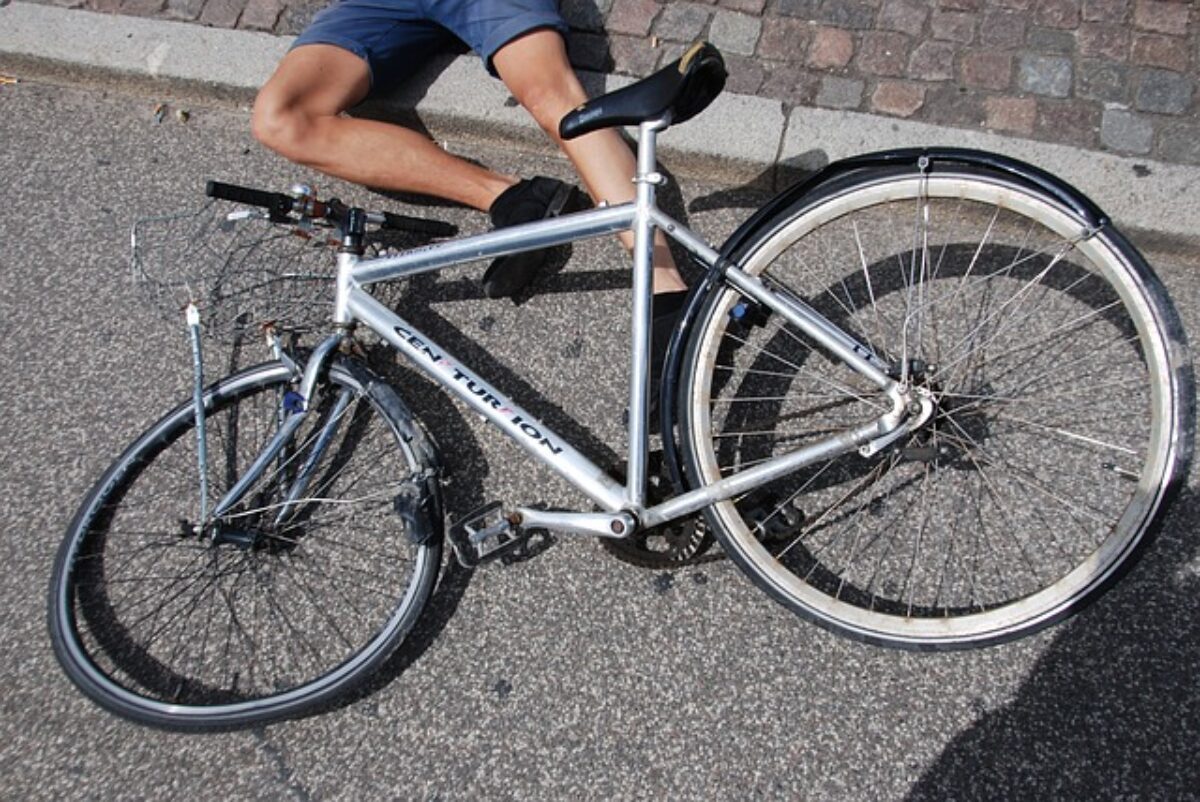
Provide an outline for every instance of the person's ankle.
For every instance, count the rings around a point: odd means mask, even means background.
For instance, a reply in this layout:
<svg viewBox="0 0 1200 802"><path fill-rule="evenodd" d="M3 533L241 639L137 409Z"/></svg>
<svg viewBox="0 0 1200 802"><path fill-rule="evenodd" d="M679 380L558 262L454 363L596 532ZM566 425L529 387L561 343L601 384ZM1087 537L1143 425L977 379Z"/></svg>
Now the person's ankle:
<svg viewBox="0 0 1200 802"><path fill-rule="evenodd" d="M652 282L652 291L656 295L688 291L688 286L676 269L672 268L655 267Z"/></svg>

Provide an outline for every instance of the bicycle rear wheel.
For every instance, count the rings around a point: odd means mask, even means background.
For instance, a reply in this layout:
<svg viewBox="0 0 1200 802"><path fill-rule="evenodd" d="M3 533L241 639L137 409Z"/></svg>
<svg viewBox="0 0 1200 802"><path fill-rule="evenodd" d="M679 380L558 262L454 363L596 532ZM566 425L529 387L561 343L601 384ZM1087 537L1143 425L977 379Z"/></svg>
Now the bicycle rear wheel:
<svg viewBox="0 0 1200 802"><path fill-rule="evenodd" d="M892 366L892 374L932 393L937 411L923 427L870 457L853 450L708 509L709 522L727 552L753 581L789 608L841 634L893 647L947 649L1001 642L1035 631L1082 607L1128 567L1185 471L1191 404L1180 327L1163 289L1137 252L1111 226L1094 232L1049 194L991 171L960 169L923 175L914 169L857 173L803 199L762 228L736 258L746 271L808 303ZM890 400L783 320L747 305L733 289L721 289L707 301L690 344L680 399L685 451L693 482L704 484L875 418L892 408Z"/></svg>
<svg viewBox="0 0 1200 802"><path fill-rule="evenodd" d="M142 723L178 729L232 728L312 712L360 685L403 640L428 597L440 567L441 541L414 543L394 508L401 489L431 468L431 446L393 391L357 364L341 360L333 365L296 437L229 513L201 528L195 416L191 402L182 404L145 432L114 463L83 502L58 553L50 589L49 621L55 653L71 679L92 699L113 712ZM206 392L208 511L240 477L278 427L293 376L283 364L271 362L223 379ZM308 480L290 506L284 504L300 475Z"/></svg>

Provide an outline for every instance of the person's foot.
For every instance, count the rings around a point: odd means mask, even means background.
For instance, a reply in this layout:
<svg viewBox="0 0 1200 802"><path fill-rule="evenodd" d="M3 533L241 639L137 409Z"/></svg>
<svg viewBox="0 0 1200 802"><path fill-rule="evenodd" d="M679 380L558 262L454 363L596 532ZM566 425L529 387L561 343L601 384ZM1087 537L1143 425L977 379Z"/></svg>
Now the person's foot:
<svg viewBox="0 0 1200 802"><path fill-rule="evenodd" d="M552 178L539 176L519 182L503 192L493 203L489 211L493 226L497 229L555 217L562 213L575 194L576 187ZM548 259L551 252L544 249L498 257L486 270L482 279L483 290L489 298L512 297L531 283Z"/></svg>
<svg viewBox="0 0 1200 802"><path fill-rule="evenodd" d="M671 338L684 310L684 306L689 294L687 290L656 293L653 297L653 305L651 329L650 374L650 396L652 409L657 409L660 386L668 348Z"/></svg>

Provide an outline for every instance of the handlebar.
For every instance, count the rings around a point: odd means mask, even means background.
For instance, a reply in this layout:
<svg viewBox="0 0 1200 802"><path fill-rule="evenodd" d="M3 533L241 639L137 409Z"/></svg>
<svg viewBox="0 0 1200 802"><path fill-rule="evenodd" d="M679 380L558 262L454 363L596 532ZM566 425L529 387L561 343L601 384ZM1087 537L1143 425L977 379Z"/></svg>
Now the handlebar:
<svg viewBox="0 0 1200 802"><path fill-rule="evenodd" d="M287 222L293 218L288 217L294 210L313 218L324 219L337 224L344 224L353 208L346 206L335 198L320 202L314 198L296 198L290 195L239 186L210 180L206 183L205 194L209 197L265 208L273 222ZM447 222L385 212L364 212L367 222L378 225L384 229L406 231L437 238L453 237L458 233L458 226Z"/></svg>

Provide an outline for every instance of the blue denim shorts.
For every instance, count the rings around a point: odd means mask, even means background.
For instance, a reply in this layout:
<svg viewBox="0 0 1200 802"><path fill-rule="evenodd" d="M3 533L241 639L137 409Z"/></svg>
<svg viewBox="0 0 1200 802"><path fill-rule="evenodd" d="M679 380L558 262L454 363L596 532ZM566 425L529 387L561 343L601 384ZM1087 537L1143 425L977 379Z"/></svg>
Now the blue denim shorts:
<svg viewBox="0 0 1200 802"><path fill-rule="evenodd" d="M559 13L557 0L338 0L318 13L294 43L293 48L309 44L329 44L348 50L366 61L370 70L373 88L389 86L413 74L433 55L455 49L463 42L482 57L489 72L496 75L491 59L502 46L525 33L542 28L554 29L565 35L569 28Z"/></svg>

